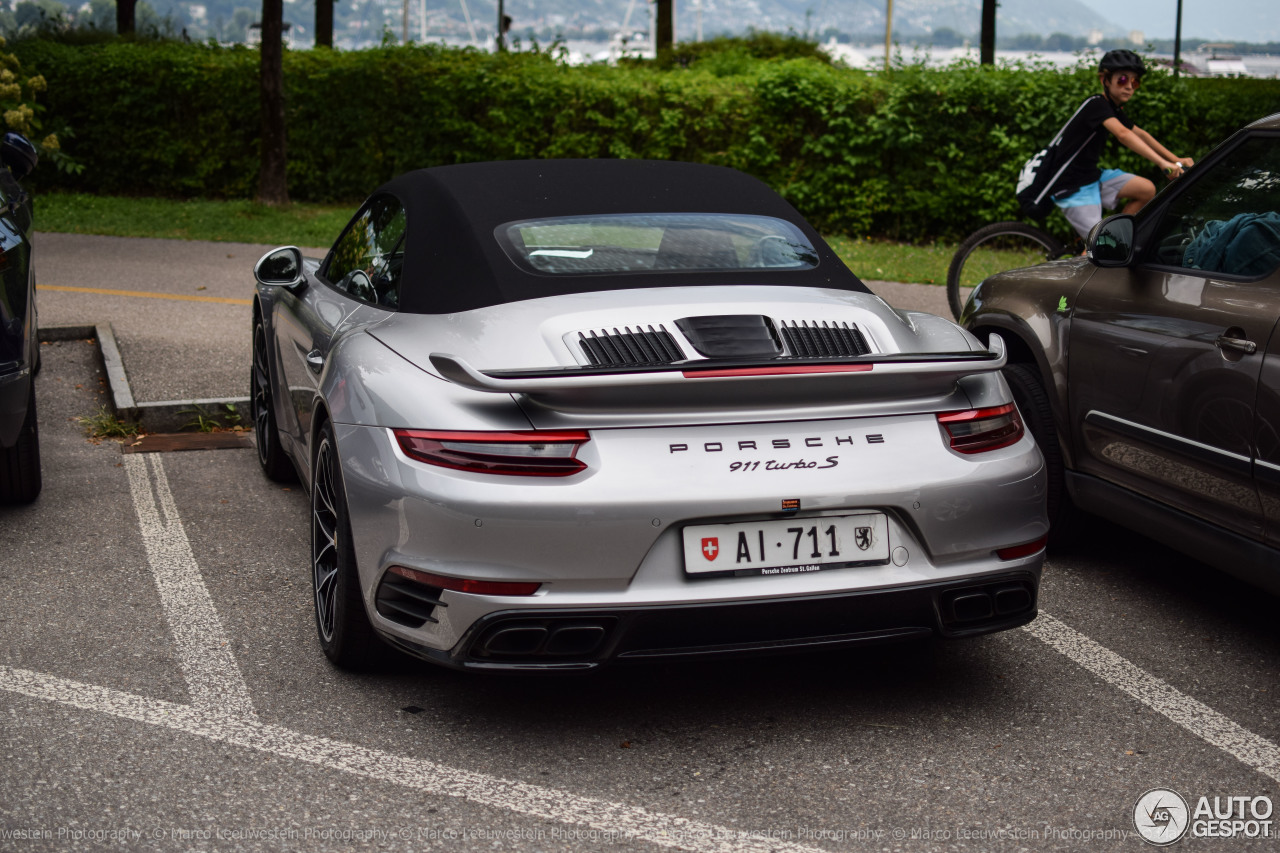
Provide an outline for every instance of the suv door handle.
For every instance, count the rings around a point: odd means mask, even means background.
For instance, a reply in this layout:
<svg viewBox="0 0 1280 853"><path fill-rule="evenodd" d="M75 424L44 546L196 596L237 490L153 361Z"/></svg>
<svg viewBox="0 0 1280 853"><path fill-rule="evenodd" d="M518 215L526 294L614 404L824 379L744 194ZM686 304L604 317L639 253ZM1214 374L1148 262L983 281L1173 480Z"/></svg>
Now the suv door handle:
<svg viewBox="0 0 1280 853"><path fill-rule="evenodd" d="M325 359L319 350L313 350L306 355L306 361L309 367L313 372L318 373L323 370L325 363Z"/></svg>
<svg viewBox="0 0 1280 853"><path fill-rule="evenodd" d="M1247 354L1254 354L1257 350L1257 344L1244 338L1221 335L1216 340L1216 345L1221 349L1228 349L1233 350Z"/></svg>

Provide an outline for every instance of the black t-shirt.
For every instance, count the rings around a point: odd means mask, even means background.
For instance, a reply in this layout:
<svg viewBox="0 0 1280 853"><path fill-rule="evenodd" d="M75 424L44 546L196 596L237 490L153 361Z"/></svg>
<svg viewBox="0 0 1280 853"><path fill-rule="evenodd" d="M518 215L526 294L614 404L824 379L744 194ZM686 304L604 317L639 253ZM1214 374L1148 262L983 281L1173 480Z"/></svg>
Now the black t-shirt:
<svg viewBox="0 0 1280 853"><path fill-rule="evenodd" d="M1086 99L1061 132L1060 150L1068 155L1084 146L1054 185L1055 195L1063 191L1072 190L1099 180L1101 173L1099 161L1110 134L1102 124L1109 118L1115 117L1127 128L1131 129L1135 126L1132 120L1104 94L1095 94Z"/></svg>

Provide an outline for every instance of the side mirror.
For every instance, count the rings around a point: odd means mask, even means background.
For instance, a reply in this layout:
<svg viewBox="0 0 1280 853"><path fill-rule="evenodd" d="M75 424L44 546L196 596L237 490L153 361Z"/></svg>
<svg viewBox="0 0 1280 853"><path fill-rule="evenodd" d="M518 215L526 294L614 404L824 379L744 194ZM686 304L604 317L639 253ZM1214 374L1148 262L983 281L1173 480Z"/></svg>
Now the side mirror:
<svg viewBox="0 0 1280 853"><path fill-rule="evenodd" d="M1101 267L1125 267L1133 260L1134 220L1131 215L1119 214L1103 220L1091 231L1087 241L1086 253L1090 261Z"/></svg>
<svg viewBox="0 0 1280 853"><path fill-rule="evenodd" d="M15 179L21 180L36 167L39 157L36 148L26 137L19 133L10 131L4 134L0 141L0 163L9 168Z"/></svg>
<svg viewBox="0 0 1280 853"><path fill-rule="evenodd" d="M303 264L301 251L296 247L290 246L275 249L262 256L254 267L255 278L260 284L275 286L291 286L303 282L302 268Z"/></svg>

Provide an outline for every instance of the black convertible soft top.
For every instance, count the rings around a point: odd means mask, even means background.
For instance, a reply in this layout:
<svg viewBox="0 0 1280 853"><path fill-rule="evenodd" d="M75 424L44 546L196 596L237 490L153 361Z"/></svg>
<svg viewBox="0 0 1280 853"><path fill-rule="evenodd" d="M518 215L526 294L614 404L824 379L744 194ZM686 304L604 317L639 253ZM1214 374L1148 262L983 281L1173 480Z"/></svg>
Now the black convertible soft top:
<svg viewBox="0 0 1280 853"><path fill-rule="evenodd" d="M750 284L820 287L867 292L866 288L792 206L761 181L730 168L682 162L604 159L505 161L452 165L413 171L393 179L374 193L394 195L405 206L408 229L400 295L400 309L412 313L451 313L552 295L649 287ZM769 216L795 224L819 252L816 268L788 270L659 271L565 276L542 276L519 268L504 252L494 233L498 226L515 221L548 217L632 213L724 213Z"/></svg>

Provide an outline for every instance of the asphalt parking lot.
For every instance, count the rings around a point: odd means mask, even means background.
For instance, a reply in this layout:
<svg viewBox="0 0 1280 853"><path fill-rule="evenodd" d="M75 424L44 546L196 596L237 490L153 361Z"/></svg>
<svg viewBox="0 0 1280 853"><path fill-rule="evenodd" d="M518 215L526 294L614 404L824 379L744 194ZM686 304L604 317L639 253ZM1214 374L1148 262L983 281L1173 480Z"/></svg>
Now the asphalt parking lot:
<svg viewBox="0 0 1280 853"><path fill-rule="evenodd" d="M0 612L0 850L347 850L984 850L1142 850L1133 812L1146 791L1165 788L1184 797L1186 812L1163 800L1172 822L1193 820L1202 796L1212 811L1201 828L1238 837L1184 837L1177 846L1197 850L1275 850L1280 794L1280 652L1275 599L1101 520L1084 525L1077 545L1047 565L1039 619L1025 629L956 643L880 647L847 653L708 664L620 668L587 678L491 678L461 675L392 656L379 672L356 676L332 669L317 648L311 614L305 493L263 479L251 449L139 454L113 441L87 441L78 420L100 406L105 388L94 342L69 340L45 344L38 385L45 491L32 507L0 510L0 573L6 606ZM240 397L247 382L250 268L262 247L40 235L36 237L41 325L112 323L138 400ZM941 289L879 287L891 302L937 298Z"/></svg>

